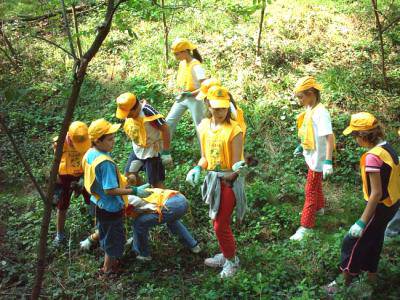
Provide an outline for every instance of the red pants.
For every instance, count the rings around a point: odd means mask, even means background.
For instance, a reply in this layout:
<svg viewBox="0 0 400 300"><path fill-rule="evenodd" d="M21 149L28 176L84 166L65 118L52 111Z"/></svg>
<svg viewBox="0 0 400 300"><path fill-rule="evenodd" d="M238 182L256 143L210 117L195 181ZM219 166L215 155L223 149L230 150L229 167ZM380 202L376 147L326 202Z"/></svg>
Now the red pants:
<svg viewBox="0 0 400 300"><path fill-rule="evenodd" d="M322 182L323 172L315 172L308 168L308 173L305 188L305 201L304 206L302 211L301 222L301 226L308 228L313 228L315 225L315 218L316 212L325 206L325 202L323 193L322 188Z"/></svg>
<svg viewBox="0 0 400 300"><path fill-rule="evenodd" d="M236 202L234 193L231 187L229 187L221 183L221 193L219 210L217 216L213 223L214 229L219 245L220 249L224 256L226 258L230 259L234 257L236 252L236 246L234 237L230 226L231 222L231 218L233 211Z"/></svg>

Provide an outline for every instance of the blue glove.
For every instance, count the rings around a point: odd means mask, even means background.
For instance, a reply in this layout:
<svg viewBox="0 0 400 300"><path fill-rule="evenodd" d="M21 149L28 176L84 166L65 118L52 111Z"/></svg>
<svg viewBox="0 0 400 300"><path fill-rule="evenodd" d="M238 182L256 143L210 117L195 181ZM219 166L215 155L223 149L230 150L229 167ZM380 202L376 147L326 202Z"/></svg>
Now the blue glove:
<svg viewBox="0 0 400 300"><path fill-rule="evenodd" d="M249 172L249 168L245 162L245 161L242 160L237 162L232 166L232 170L233 172L237 172L242 176L246 176Z"/></svg>
<svg viewBox="0 0 400 300"><path fill-rule="evenodd" d="M303 151L303 148L301 144L299 144L294 151L293 154L295 157L298 156L302 155Z"/></svg>
<svg viewBox="0 0 400 300"><path fill-rule="evenodd" d="M163 150L161 154L161 157L162 163L164 166L169 165L173 163L172 157L169 151L165 150Z"/></svg>
<svg viewBox="0 0 400 300"><path fill-rule="evenodd" d="M353 224L349 230L348 234L352 237L357 238L361 237L362 234L364 229L365 229L366 224L360 219L356 221L357 222Z"/></svg>
<svg viewBox="0 0 400 300"><path fill-rule="evenodd" d="M149 182L138 187L132 187L132 194L137 196L141 198L145 198L151 195L153 193L145 190L150 187L150 186Z"/></svg>
<svg viewBox="0 0 400 300"><path fill-rule="evenodd" d="M197 166L195 167L189 171L186 177L186 182L187 182L194 187L195 187L195 185L199 183L201 171L203 169L199 166Z"/></svg>

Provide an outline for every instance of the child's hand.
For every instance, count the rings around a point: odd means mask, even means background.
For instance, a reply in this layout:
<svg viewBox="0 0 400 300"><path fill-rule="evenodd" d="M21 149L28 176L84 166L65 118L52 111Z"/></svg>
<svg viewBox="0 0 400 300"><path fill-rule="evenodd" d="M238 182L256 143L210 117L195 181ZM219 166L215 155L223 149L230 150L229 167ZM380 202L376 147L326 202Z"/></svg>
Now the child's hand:
<svg viewBox="0 0 400 300"><path fill-rule="evenodd" d="M357 238L361 237L361 236L366 225L362 220L357 220L357 222L350 227L348 234L352 237Z"/></svg>

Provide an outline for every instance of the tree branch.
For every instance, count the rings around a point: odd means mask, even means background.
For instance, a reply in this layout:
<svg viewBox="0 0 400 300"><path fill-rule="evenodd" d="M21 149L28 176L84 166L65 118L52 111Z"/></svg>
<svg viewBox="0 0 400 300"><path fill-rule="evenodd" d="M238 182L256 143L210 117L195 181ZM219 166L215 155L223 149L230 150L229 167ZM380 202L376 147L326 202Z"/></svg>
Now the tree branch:
<svg viewBox="0 0 400 300"><path fill-rule="evenodd" d="M79 35L79 31L77 19L76 14L75 6L73 4L72 6L72 12L73 20L75 31L78 49L79 54L79 58L83 57L82 56L82 49Z"/></svg>
<svg viewBox="0 0 400 300"><path fill-rule="evenodd" d="M70 52L64 48L54 42L51 41L47 39L37 35L35 36L31 36L32 38L36 38L40 40L44 41L58 48L63 51L67 54L72 58L74 58L74 55Z"/></svg>
<svg viewBox="0 0 400 300"><path fill-rule="evenodd" d="M64 27L66 31L67 35L70 45L70 49L74 59L77 59L75 50L71 34L70 29L69 22L67 16L64 0L60 0L62 8L62 13L64 21Z"/></svg>

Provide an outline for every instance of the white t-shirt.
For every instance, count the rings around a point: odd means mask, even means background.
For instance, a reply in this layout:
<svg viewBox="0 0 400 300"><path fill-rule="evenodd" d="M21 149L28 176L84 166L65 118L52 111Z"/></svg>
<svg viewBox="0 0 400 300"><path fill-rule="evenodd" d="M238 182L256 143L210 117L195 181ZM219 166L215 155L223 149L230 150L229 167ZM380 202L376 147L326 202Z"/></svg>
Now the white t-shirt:
<svg viewBox="0 0 400 300"><path fill-rule="evenodd" d="M323 172L323 164L326 157L326 151L327 143L326 136L333 133L332 128L331 119L328 110L323 106L318 106L315 110L312 116L313 129L315 140L316 150L304 150L303 153L306 162L310 169L317 172ZM311 108L306 109L311 111Z"/></svg>
<svg viewBox="0 0 400 300"><path fill-rule="evenodd" d="M201 83L200 80L202 80L206 79L206 73L202 65L196 64L198 65L194 65L192 69L192 75L195 83L195 87L196 89L200 88Z"/></svg>

